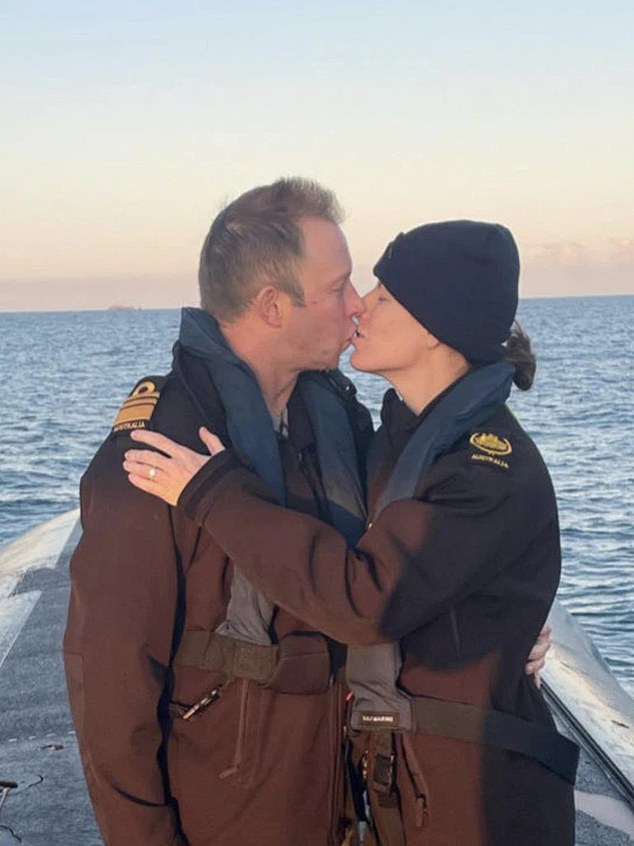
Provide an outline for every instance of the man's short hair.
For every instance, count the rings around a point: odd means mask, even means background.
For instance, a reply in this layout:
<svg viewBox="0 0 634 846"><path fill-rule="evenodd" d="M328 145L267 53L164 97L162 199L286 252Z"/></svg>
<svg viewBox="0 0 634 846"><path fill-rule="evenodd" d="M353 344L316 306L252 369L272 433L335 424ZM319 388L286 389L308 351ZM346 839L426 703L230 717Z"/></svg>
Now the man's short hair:
<svg viewBox="0 0 634 846"><path fill-rule="evenodd" d="M296 305L305 305L302 286L296 275L297 267L304 255L304 241L301 226L302 219L312 217L319 218L339 225L343 219L342 210L333 192L310 180L296 177L280 179L271 184L249 190L227 205L214 220L202 248L199 269L200 306L221 322L230 322L241 315L264 285L271 284L288 294Z"/></svg>

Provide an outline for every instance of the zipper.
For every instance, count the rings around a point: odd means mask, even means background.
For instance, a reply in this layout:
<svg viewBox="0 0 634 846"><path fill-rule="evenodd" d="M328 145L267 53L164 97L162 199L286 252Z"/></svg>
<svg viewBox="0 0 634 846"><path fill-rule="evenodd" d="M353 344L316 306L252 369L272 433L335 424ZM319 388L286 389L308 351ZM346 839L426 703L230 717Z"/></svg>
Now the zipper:
<svg viewBox="0 0 634 846"><path fill-rule="evenodd" d="M414 810L415 824L416 828L421 829L426 828L430 822L429 789L425 778L416 756L410 732L404 732L401 737L405 762L415 794L415 805Z"/></svg>
<svg viewBox="0 0 634 846"><path fill-rule="evenodd" d="M246 741L247 717L247 711L249 700L249 679L243 677L240 681L240 706L236 742L233 760L230 766L224 770L219 774L219 778L223 779L237 774L240 770L242 763Z"/></svg>
<svg viewBox="0 0 634 846"><path fill-rule="evenodd" d="M341 685L335 682L330 689L330 693L332 702L331 711L332 716L330 722L332 730L331 741L333 748L335 764L332 773L332 781L330 801L330 838L332 846L336 846L340 843L341 825L340 812L342 808L342 792L343 750L345 739L345 726L343 716L345 702Z"/></svg>
<svg viewBox="0 0 634 846"><path fill-rule="evenodd" d="M215 687L199 700L188 708L185 712L180 715L181 719L186 721L199 714L207 708L221 696L226 684L222 684Z"/></svg>

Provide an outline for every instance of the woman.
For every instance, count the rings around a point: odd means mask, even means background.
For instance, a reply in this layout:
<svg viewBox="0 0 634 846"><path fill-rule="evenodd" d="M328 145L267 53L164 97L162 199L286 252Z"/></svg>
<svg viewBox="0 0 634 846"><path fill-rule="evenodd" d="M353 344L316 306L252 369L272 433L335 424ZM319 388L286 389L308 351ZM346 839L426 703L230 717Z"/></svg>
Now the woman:
<svg viewBox="0 0 634 846"><path fill-rule="evenodd" d="M382 375L394 386L385 396L381 423L368 460L368 525L353 549L336 530L317 519L281 508L265 485L209 432L200 433L214 460L191 452L154 433L136 432L135 439L165 452L129 451L124 465L133 484L176 504L210 533L257 589L331 637L350 644L347 674L354 695L350 719L353 771L365 780L373 820L367 834L384 846L542 844L562 846L575 842L572 791L577 749L557 734L541 694L523 671L524 661L545 620L559 581L560 559L557 509L550 479L536 447L504 404L513 379L522 390L531 386L535 367L528 340L514 325L520 260L511 233L502 226L464 220L420 226L391 243L374 269L379 282L366 298L351 358L353 367ZM225 515L241 511L240 531Z"/></svg>

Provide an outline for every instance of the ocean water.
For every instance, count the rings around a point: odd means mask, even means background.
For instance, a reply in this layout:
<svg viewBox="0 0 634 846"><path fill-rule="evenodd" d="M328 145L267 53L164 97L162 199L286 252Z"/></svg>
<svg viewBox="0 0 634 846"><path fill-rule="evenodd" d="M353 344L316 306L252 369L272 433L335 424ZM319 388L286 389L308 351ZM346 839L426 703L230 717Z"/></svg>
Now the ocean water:
<svg viewBox="0 0 634 846"><path fill-rule="evenodd" d="M634 395L630 386L634 368L634 296L527 300L520 305L520 319L532 338L538 358L537 379L530 393L513 392L510 405L542 450L552 475L559 502L564 560L560 598L583 624L622 683L634 696ZM0 545L37 524L77 505L79 478L102 439L107 435L119 405L139 377L168 371L179 322L178 310L29 313L0 313ZM356 375L360 396L377 416L385 384L375 376Z"/></svg>

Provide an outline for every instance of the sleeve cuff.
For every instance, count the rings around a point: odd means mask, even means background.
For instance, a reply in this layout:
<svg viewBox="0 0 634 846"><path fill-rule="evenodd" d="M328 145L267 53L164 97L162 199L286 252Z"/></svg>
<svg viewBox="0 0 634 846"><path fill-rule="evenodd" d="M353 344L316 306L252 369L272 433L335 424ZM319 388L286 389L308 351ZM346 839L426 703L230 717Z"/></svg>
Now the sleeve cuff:
<svg viewBox="0 0 634 846"><path fill-rule="evenodd" d="M211 497L207 504L213 500L213 489L228 472L244 467L232 449L226 449L213 457L195 474L182 491L178 500L177 505L189 518L200 525L202 521L199 517L198 511L202 500Z"/></svg>

